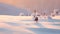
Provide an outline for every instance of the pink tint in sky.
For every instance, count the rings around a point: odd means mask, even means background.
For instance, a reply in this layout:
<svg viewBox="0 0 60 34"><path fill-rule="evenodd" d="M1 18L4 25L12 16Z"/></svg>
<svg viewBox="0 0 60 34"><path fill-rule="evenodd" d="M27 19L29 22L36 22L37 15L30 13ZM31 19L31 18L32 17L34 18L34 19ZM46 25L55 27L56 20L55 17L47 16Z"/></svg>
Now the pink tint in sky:
<svg viewBox="0 0 60 34"><path fill-rule="evenodd" d="M38 10L43 9L43 10L47 9L60 8L59 5L60 7L60 0L0 0L0 3L4 3L15 6L16 7L25 9L32 10L37 9Z"/></svg>

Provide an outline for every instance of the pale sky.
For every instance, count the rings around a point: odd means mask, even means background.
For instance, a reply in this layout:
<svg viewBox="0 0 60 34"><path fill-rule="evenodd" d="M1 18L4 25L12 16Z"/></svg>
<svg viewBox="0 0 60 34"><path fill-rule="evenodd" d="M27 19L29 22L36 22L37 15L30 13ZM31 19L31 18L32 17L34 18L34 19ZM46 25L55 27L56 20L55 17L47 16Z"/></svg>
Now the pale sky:
<svg viewBox="0 0 60 34"><path fill-rule="evenodd" d="M47 9L51 9L56 8L60 8L60 0L0 0L0 3L3 3L15 6L15 7L20 8L32 10L36 9L37 10L44 9L42 10Z"/></svg>

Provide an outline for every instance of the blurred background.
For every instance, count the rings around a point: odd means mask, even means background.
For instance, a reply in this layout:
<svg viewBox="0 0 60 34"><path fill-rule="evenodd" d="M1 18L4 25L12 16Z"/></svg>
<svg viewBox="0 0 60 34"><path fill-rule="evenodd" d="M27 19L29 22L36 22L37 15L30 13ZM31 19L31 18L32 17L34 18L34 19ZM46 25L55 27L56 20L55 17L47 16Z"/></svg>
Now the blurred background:
<svg viewBox="0 0 60 34"><path fill-rule="evenodd" d="M0 15L12 15L17 16L15 15L20 15L21 12L21 14L24 13L26 15L31 15L31 13L35 10L40 14L44 14L45 13L49 15L52 13L53 13L53 11L57 12L55 10L58 9L57 11L58 15L60 15L60 0L0 0Z"/></svg>

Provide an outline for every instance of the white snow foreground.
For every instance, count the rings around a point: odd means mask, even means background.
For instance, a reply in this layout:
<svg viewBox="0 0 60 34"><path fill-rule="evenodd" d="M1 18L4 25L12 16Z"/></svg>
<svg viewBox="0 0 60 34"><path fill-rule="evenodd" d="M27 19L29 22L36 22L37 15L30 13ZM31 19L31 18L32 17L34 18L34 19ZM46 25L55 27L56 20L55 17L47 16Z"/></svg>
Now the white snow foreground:
<svg viewBox="0 0 60 34"><path fill-rule="evenodd" d="M55 22L53 23L53 22L40 22L40 21L38 23L36 23L33 21L33 16L6 16L6 15L0 15L0 34L39 34L40 32L37 33L38 32L32 31L32 30L29 30L30 28L37 28L38 29L38 28L57 29L57 30L60 30L60 26L57 26L52 24L60 24L60 22ZM43 34L42 32L41 34ZM56 18L57 19L57 18ZM29 29L28 28L29 28Z"/></svg>
<svg viewBox="0 0 60 34"><path fill-rule="evenodd" d="M0 19L0 29L5 29L9 30L8 29L14 32L12 33L15 34L35 34L35 33L27 29L26 28L30 26L31 27L38 27L34 25L29 26L31 25L26 26L28 25L24 24L26 22L22 23L24 22L20 20L25 20L25 15L24 17L20 16L2 16L1 14ZM3 32L5 31L1 32L0 33L1 34L8 34L8 32ZM30 19L30 17L28 18L27 16L26 20L29 19ZM2 30L0 30L0 31L1 31Z"/></svg>

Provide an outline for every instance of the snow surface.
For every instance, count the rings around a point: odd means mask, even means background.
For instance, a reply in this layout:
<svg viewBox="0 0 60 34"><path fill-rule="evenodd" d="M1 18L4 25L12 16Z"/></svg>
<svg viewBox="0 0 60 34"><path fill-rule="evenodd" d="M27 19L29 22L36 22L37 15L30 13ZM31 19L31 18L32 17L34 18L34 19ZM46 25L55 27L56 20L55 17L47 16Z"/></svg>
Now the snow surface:
<svg viewBox="0 0 60 34"><path fill-rule="evenodd" d="M0 34L60 34L60 18L58 19L57 17L59 16L53 17L50 19L50 18L47 18L47 19L42 19L43 17L40 17L39 20L37 23L33 20L33 16L8 16L8 15L0 15ZM60 17L60 16L59 17Z"/></svg>

